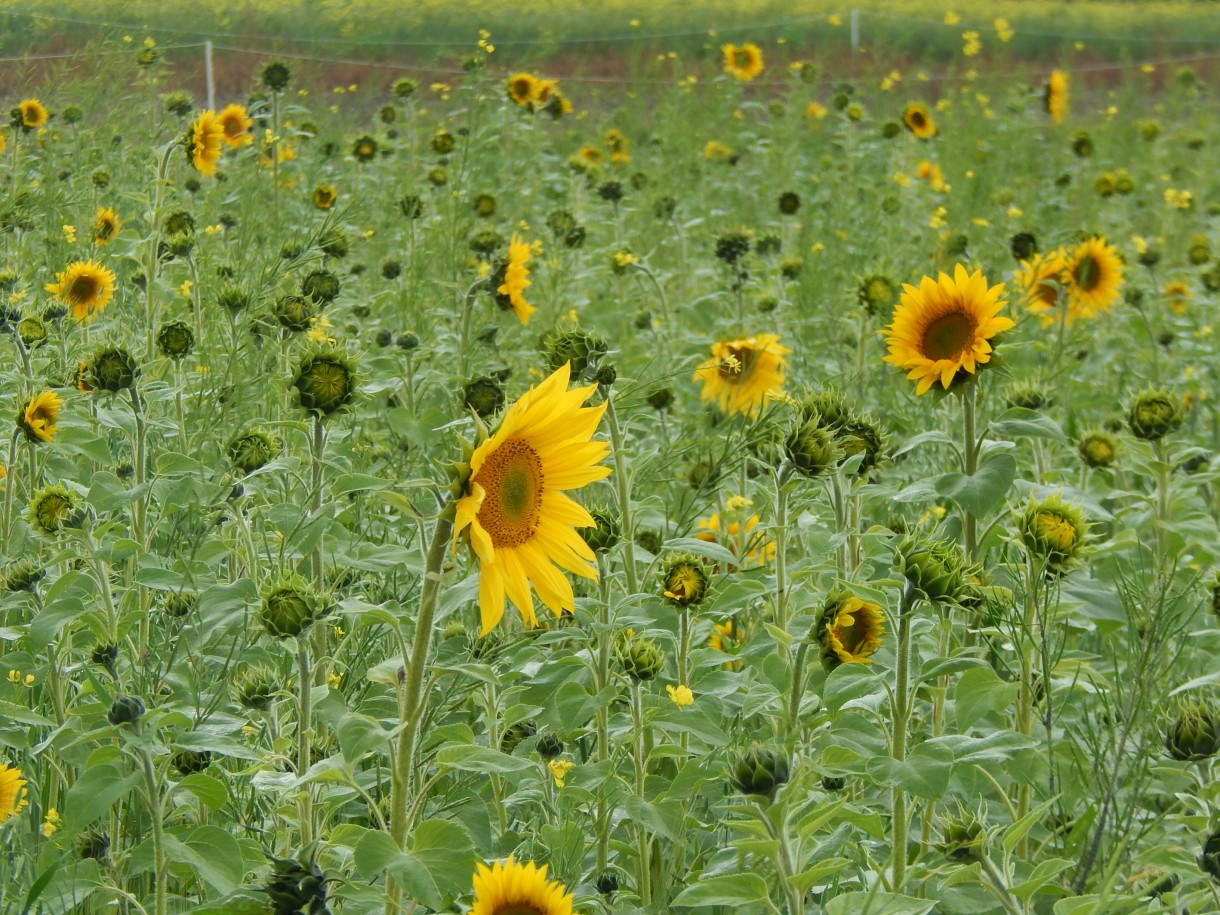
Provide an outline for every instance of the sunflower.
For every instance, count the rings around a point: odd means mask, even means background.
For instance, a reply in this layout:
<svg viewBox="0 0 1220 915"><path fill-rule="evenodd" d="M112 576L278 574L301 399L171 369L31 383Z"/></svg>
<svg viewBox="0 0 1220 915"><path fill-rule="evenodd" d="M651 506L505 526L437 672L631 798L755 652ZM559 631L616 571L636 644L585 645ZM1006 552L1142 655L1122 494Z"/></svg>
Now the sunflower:
<svg viewBox="0 0 1220 915"><path fill-rule="evenodd" d="M768 399L782 391L785 356L792 350L779 344L779 336L772 334L761 334L753 337L716 343L711 346L712 356L700 365L694 374L694 380L704 382L701 397L703 401L716 401L722 410L731 414L756 415Z"/></svg>
<svg viewBox="0 0 1220 915"><path fill-rule="evenodd" d="M537 867L535 863L521 864L510 856L505 862L496 862L491 868L479 862L473 881L474 902L469 915L572 915L573 897L560 882L547 880L547 866Z"/></svg>
<svg viewBox="0 0 1220 915"><path fill-rule="evenodd" d="M904 124L917 139L924 140L930 139L938 132L926 106L921 103L912 103L907 106L903 113L902 118Z"/></svg>
<svg viewBox="0 0 1220 915"><path fill-rule="evenodd" d="M18 110L20 126L27 130L32 130L45 126L49 118L49 113L46 107L37 99L26 99L19 103Z"/></svg>
<svg viewBox="0 0 1220 915"><path fill-rule="evenodd" d="M215 175L217 164L221 158L222 144L225 140L225 128L212 110L204 110L192 124L187 136L187 150L192 166L203 175L210 176Z"/></svg>
<svg viewBox="0 0 1220 915"><path fill-rule="evenodd" d="M1044 92L1044 104L1046 110L1055 123L1062 123L1068 111L1068 76L1063 71L1055 70L1049 76Z"/></svg>
<svg viewBox="0 0 1220 915"><path fill-rule="evenodd" d="M19 769L0 764L0 823L4 822L22 810L26 805L26 781Z"/></svg>
<svg viewBox="0 0 1220 915"><path fill-rule="evenodd" d="M753 43L748 43L739 47L732 44L722 46L724 57L724 71L742 81L751 81L763 71L763 62L761 49Z"/></svg>
<svg viewBox="0 0 1220 915"><path fill-rule="evenodd" d="M1064 273L1064 281L1070 301L1070 308L1075 309L1083 316L1094 317L1099 312L1108 312L1116 300L1123 281L1123 265L1118 253L1102 236L1086 238L1068 257Z"/></svg>
<svg viewBox="0 0 1220 915"><path fill-rule="evenodd" d="M509 98L520 106L530 105L535 98L537 83L536 78L527 73L518 73L509 79L507 85L507 93Z"/></svg>
<svg viewBox="0 0 1220 915"><path fill-rule="evenodd" d="M98 209L92 226L93 240L99 246L110 244L114 239L122 225L120 218L112 208L107 207Z"/></svg>
<svg viewBox="0 0 1220 915"><path fill-rule="evenodd" d="M336 188L331 185L319 184L315 189L312 196L313 205L318 209L327 210L331 208L336 200L338 193Z"/></svg>
<svg viewBox="0 0 1220 915"><path fill-rule="evenodd" d="M1193 296L1189 286L1181 282L1169 282L1163 289L1167 307L1175 314L1181 316L1186 314L1189 306L1189 301Z"/></svg>
<svg viewBox="0 0 1220 915"><path fill-rule="evenodd" d="M524 326L528 326L530 317L537 310L525 300L523 294L524 290L533 283L529 279L529 271L526 265L531 253L530 245L524 242L514 233L511 238L503 282L495 289L498 294L508 297L511 308Z"/></svg>
<svg viewBox="0 0 1220 915"><path fill-rule="evenodd" d="M247 109L243 105L234 103L220 111L216 118L223 130L223 142L231 148L238 148L253 144L253 138L249 132L254 120L248 115Z"/></svg>
<svg viewBox="0 0 1220 915"><path fill-rule="evenodd" d="M918 287L906 283L890 326L883 330L889 350L884 360L907 371L908 379L918 381L916 395L923 395L938 379L946 390L961 371L973 374L977 366L989 362L992 346L989 341L999 333L1014 326L1014 321L997 315L1007 302L1000 298L1004 293L1003 283L990 287L980 271L969 275L959 263L952 278L942 272L936 281L925 275Z"/></svg>
<svg viewBox="0 0 1220 915"><path fill-rule="evenodd" d="M1031 258L1021 261L1021 266L1014 276L1014 283L1024 291L1026 308L1032 313L1040 315L1044 327L1056 323L1056 311L1060 303L1060 292L1064 282L1065 251L1061 248L1045 254L1034 254ZM1069 309L1064 318L1069 325L1078 316Z"/></svg>
<svg viewBox="0 0 1220 915"><path fill-rule="evenodd" d="M824 656L833 666L837 663L871 663L870 656L880 647L884 631L884 615L879 605L866 602L854 596L847 596L832 600L823 610L821 630L819 637L824 649Z"/></svg>
<svg viewBox="0 0 1220 915"><path fill-rule="evenodd" d="M63 402L54 392L46 391L28 400L18 417L17 422L29 441L50 443L59 429L56 423Z"/></svg>
<svg viewBox="0 0 1220 915"><path fill-rule="evenodd" d="M483 635L491 631L503 616L506 594L528 624L536 623L531 584L544 604L558 616L575 608L572 586L554 565L586 578L595 579L594 554L576 529L597 526L587 511L562 493L606 477L611 469L597 465L607 454L609 445L590 440L607 406L581 407L598 386L592 385L567 391L571 367L567 363L508 408L498 430L475 449L469 463L471 473L463 496L457 503L454 537L469 529L469 541L480 563L479 599Z"/></svg>
<svg viewBox="0 0 1220 915"><path fill-rule="evenodd" d="M96 261L75 261L65 270L57 274L58 282L45 285L45 290L57 296L59 300L70 307L73 318L79 322L89 322L102 312L113 296L116 275Z"/></svg>

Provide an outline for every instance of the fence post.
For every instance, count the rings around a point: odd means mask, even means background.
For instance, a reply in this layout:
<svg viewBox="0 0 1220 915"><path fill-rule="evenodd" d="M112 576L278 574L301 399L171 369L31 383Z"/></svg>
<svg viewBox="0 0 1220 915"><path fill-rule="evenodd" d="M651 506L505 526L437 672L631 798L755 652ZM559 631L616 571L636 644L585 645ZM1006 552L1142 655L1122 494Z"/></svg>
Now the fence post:
<svg viewBox="0 0 1220 915"><path fill-rule="evenodd" d="M211 40L206 40L204 44L205 50L205 67L207 94L207 108L210 110L215 110L215 92L213 62L213 46Z"/></svg>

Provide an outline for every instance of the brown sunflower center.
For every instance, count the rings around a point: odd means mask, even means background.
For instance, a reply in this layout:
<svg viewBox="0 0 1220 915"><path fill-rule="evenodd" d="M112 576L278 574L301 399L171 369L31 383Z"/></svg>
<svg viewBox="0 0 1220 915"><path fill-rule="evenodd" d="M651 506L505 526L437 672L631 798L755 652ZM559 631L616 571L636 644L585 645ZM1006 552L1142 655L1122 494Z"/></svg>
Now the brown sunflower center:
<svg viewBox="0 0 1220 915"><path fill-rule="evenodd" d="M909 122L912 127L916 129L920 129L924 127L926 123L926 119L923 113L917 109L909 113Z"/></svg>
<svg viewBox="0 0 1220 915"><path fill-rule="evenodd" d="M542 462L537 453L528 443L520 439L508 439L485 460L477 475L477 480L487 493L478 515L479 522L488 532L495 548L515 547L526 543L534 534L540 520L544 478Z"/></svg>
<svg viewBox="0 0 1220 915"><path fill-rule="evenodd" d="M515 98L520 99L525 99L529 97L532 91L532 81L524 79L519 79L513 82L512 92Z"/></svg>
<svg viewBox="0 0 1220 915"><path fill-rule="evenodd" d="M115 228L113 220L106 218L99 221L96 234L98 239L110 239L114 233Z"/></svg>
<svg viewBox="0 0 1220 915"><path fill-rule="evenodd" d="M751 58L749 51L745 50L734 50L734 66L739 69L746 69L750 66Z"/></svg>
<svg viewBox="0 0 1220 915"><path fill-rule="evenodd" d="M976 328L976 323L970 315L955 311L942 316L930 322L924 331L922 349L925 357L932 360L957 360L972 342Z"/></svg>
<svg viewBox="0 0 1220 915"><path fill-rule="evenodd" d="M87 303L93 301L99 290L98 280L94 277L89 275L82 275L74 278L68 290L68 299L74 303Z"/></svg>
<svg viewBox="0 0 1220 915"><path fill-rule="evenodd" d="M1077 286L1084 292L1091 292L1099 285L1101 278L1101 269L1099 263L1093 256L1089 255L1080 260L1073 269L1073 278Z"/></svg>
<svg viewBox="0 0 1220 915"><path fill-rule="evenodd" d="M724 380L731 383L738 383L747 375L754 356L753 350L748 346L727 345L724 349L718 368L719 376Z"/></svg>
<svg viewBox="0 0 1220 915"><path fill-rule="evenodd" d="M840 614L832 631L842 646L844 650L853 655L857 654L867 637L866 627L862 623L858 614Z"/></svg>
<svg viewBox="0 0 1220 915"><path fill-rule="evenodd" d="M497 906L491 915L548 915L545 911L531 904L517 903L505 903L507 904Z"/></svg>
<svg viewBox="0 0 1220 915"><path fill-rule="evenodd" d="M54 421L55 417L52 415L51 408L44 404L39 404L33 408L27 416L27 422L32 426L45 426Z"/></svg>

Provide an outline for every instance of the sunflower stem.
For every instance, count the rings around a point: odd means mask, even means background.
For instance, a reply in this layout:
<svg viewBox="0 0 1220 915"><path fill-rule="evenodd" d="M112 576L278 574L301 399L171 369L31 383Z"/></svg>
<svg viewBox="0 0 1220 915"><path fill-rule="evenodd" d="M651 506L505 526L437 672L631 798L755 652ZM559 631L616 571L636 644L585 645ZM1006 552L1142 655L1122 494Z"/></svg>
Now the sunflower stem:
<svg viewBox="0 0 1220 915"><path fill-rule="evenodd" d="M775 606L775 626L786 633L788 624L787 605L788 588L786 558L788 491L787 486L789 467L786 463L783 467L775 473L774 478L776 490L775 534L776 557Z"/></svg>
<svg viewBox="0 0 1220 915"><path fill-rule="evenodd" d="M634 732L633 754L636 796L645 803L646 778L645 738L642 707L642 691L640 682L633 679L630 690L632 719ZM638 894L642 905L647 908L651 903L651 846L650 837L645 826L641 823L637 823L637 865L636 870Z"/></svg>
<svg viewBox="0 0 1220 915"><path fill-rule="evenodd" d="M167 886L169 863L165 850L163 801L153 765L150 748L142 744L138 751L145 787L146 803L152 824L155 868L154 884L155 888L155 915L166 915L168 898Z"/></svg>
<svg viewBox="0 0 1220 915"><path fill-rule="evenodd" d="M419 727L427 706L428 697L423 688L426 663L429 655L435 615L442 578L442 567L452 532L456 503L449 499L441 510L425 559L419 610L409 659L404 657L402 717L402 728L395 750L391 783L391 811L390 834L398 848L404 848L409 824L408 809L415 769ZM391 915L402 910L404 890L392 876L387 878L385 913Z"/></svg>
<svg viewBox="0 0 1220 915"><path fill-rule="evenodd" d="M972 379L966 383L963 398L963 425L964 429L963 472L967 477L973 478L977 471L979 445L976 429L976 381ZM963 508L963 523L965 546L967 557L971 563L978 562L977 528L977 520L972 512Z"/></svg>
<svg viewBox="0 0 1220 915"><path fill-rule="evenodd" d="M135 442L134 475L137 491L143 487L146 477L147 449L147 427L139 394L134 384L128 389L136 427ZM143 551L149 550L145 535L148 505L148 493L142 493L136 498L133 523L135 538ZM147 652L149 631L148 598L148 589L140 584L138 591L141 612L139 632L139 643L141 657Z"/></svg>
<svg viewBox="0 0 1220 915"><path fill-rule="evenodd" d="M909 679L910 669L911 614L914 604L913 589L909 582L904 586L898 609L897 652L892 717L891 756L897 763L904 763L906 758L911 699ZM892 825L891 892L901 894L906 881L908 819L907 796L904 789L896 786L892 792Z"/></svg>
<svg viewBox="0 0 1220 915"><path fill-rule="evenodd" d="M18 440L21 433L15 427L10 439L7 463L7 480L5 487L3 517L3 524L0 528L4 534L4 544L12 544L12 532L11 519L13 496L17 483L14 473ZM32 485L32 481L27 481L27 489Z"/></svg>
<svg viewBox="0 0 1220 915"><path fill-rule="evenodd" d="M635 566L634 541L634 525L631 513L630 496L630 481L626 468L626 460L623 435L618 422L614 396L608 387L604 392L607 409L605 414L613 448L614 455L616 484L622 535L621 539L628 594L638 593L638 580Z"/></svg>
<svg viewBox="0 0 1220 915"><path fill-rule="evenodd" d="M309 650L306 639L303 633L298 639L297 659L298 673L298 720L296 774L298 779L303 778L311 764L311 749L312 685ZM301 786L298 798L299 823L302 846L308 846L314 837L311 785L306 784Z"/></svg>

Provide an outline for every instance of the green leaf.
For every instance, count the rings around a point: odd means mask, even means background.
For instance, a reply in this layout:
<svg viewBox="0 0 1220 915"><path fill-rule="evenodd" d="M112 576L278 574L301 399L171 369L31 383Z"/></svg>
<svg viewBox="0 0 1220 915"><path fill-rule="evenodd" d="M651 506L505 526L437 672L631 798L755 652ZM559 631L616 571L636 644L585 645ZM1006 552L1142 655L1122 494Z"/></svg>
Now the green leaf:
<svg viewBox="0 0 1220 915"><path fill-rule="evenodd" d="M699 878L698 882L682 891L673 901L672 906L694 908L722 905L742 905L769 900L769 895L767 885L763 878L753 873L736 874Z"/></svg>
<svg viewBox="0 0 1220 915"><path fill-rule="evenodd" d="M1012 893L1024 902L1028 902L1036 893L1052 881L1057 876L1074 865L1074 862L1060 858L1050 858L1039 861L1027 880L1011 889Z"/></svg>
<svg viewBox="0 0 1220 915"><path fill-rule="evenodd" d="M354 764L366 754L386 747L387 731L375 720L363 715L351 713L343 716L336 730L340 747L345 761L350 764Z"/></svg>
<svg viewBox="0 0 1220 915"><path fill-rule="evenodd" d="M954 751L943 744L928 742L916 746L906 761L900 762L888 756L879 756L870 760L867 766L868 774L883 786L900 788L916 796L934 800L943 796L948 787L954 759Z"/></svg>
<svg viewBox="0 0 1220 915"><path fill-rule="evenodd" d="M1017 463L1014 456L1007 452L994 452L985 459L974 475L970 476L959 473L946 473L934 479L934 487L940 495L953 501L963 509L980 518L985 516L1004 499L1016 477Z"/></svg>
<svg viewBox="0 0 1220 915"><path fill-rule="evenodd" d="M965 731L985 716L999 712L1010 707L1016 699L1020 685L1002 680L991 667L981 667L965 671L959 679L954 692L956 725L959 731Z"/></svg>
<svg viewBox="0 0 1220 915"><path fill-rule="evenodd" d="M72 863L55 872L42 888L35 898L33 886L27 901L27 911L45 915L64 915L81 911L83 903L93 892L102 886L103 881L98 861L88 859ZM33 903L33 909L28 908L28 903Z"/></svg>
<svg viewBox="0 0 1220 915"><path fill-rule="evenodd" d="M990 431L998 437L1011 438L1031 437L1066 442L1066 436L1060 427L1051 417L1033 410L1015 407L1006 411L989 424Z"/></svg>
<svg viewBox="0 0 1220 915"><path fill-rule="evenodd" d="M327 488L332 496L341 496L356 492L387 489L392 483L379 477L364 474L350 473L341 475Z"/></svg>
<svg viewBox="0 0 1220 915"><path fill-rule="evenodd" d="M353 849L353 859L360 877L365 880L373 880L386 869L392 860L401 854L390 834L382 831L370 829L357 841Z"/></svg>
<svg viewBox="0 0 1220 915"><path fill-rule="evenodd" d="M431 879L442 895L458 895L469 890L471 876L475 869L476 858L473 840L465 827L453 821L438 819L431 819L420 822L414 829L411 836L411 855L425 867Z"/></svg>
<svg viewBox="0 0 1220 915"><path fill-rule="evenodd" d="M844 709L849 703L867 696L883 696L883 682L873 671L870 665L859 663L843 663L828 675L823 691L822 696L827 708L834 714Z"/></svg>
<svg viewBox="0 0 1220 915"><path fill-rule="evenodd" d="M203 805L212 810L219 810L227 802L229 795L226 783L203 773L193 773L182 778L177 784L176 789L186 791L194 795Z"/></svg>
<svg viewBox="0 0 1220 915"><path fill-rule="evenodd" d="M903 895L881 892L860 891L848 893L838 896L828 902L825 907L826 915L926 915L936 906L935 900L920 899Z"/></svg>
<svg viewBox="0 0 1220 915"><path fill-rule="evenodd" d="M49 727L54 724L51 720L26 707L0 699L0 720L7 725L13 722L34 726Z"/></svg>
<svg viewBox="0 0 1220 915"><path fill-rule="evenodd" d="M65 819L62 829L68 833L77 833L103 815L111 806L135 787L140 777L138 773L124 774L112 765L99 765L86 770L68 791L64 801Z"/></svg>
<svg viewBox="0 0 1220 915"><path fill-rule="evenodd" d="M534 768L536 764L527 759L513 757L491 748L477 745L456 745L443 748L436 754L435 761L437 765L471 772L504 774Z"/></svg>

